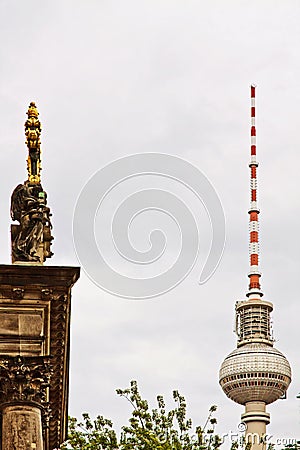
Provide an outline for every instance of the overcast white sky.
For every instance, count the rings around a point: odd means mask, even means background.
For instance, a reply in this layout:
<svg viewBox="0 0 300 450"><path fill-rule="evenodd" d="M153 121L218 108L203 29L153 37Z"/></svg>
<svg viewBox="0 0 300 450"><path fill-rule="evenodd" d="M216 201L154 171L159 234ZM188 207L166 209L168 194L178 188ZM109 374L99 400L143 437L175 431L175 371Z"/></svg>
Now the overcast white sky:
<svg viewBox="0 0 300 450"><path fill-rule="evenodd" d="M119 427L129 415L129 405L114 393L115 388L126 387L131 379L137 379L143 395L154 404L156 394L164 394L170 401L173 388L186 395L190 415L196 424L203 423L210 404L219 405L219 432L235 431L243 409L226 398L218 384L218 370L223 359L236 345L233 329L235 300L244 298L247 289L248 255L248 231L249 87L252 82L257 84L257 123L259 171L259 201L261 212L262 287L266 298L274 303L274 332L277 346L289 359L293 372L293 381L286 401L279 401L267 408L271 413L269 432L281 438L300 438L300 401L295 398L300 389L299 336L299 235L300 61L300 5L298 1L255 0L251 1L152 0L94 1L29 1L0 0L1 185L0 196L0 247L1 263L10 263L9 234L9 203L12 190L26 179L26 150L23 126L29 101L36 100L42 121L43 182L53 214L55 255L49 265L78 265L72 241L72 215L79 192L94 172L113 160L133 153L162 152L184 158L204 172L215 187L221 199L226 217L227 242L223 259L214 276L202 287L197 282L209 245L209 224L202 205L181 187L172 186L189 206L197 218L201 233L200 257L188 278L177 288L152 300L136 301L122 299L106 293L93 284L83 271L73 294L70 413L77 416L83 411L102 414L113 419ZM133 183L112 195L111 206L106 205L106 212L122 201L122 195L142 185ZM141 230L135 233L141 247L146 238ZM147 179L144 186L160 185L157 180ZM171 235L171 253L177 249Z"/></svg>

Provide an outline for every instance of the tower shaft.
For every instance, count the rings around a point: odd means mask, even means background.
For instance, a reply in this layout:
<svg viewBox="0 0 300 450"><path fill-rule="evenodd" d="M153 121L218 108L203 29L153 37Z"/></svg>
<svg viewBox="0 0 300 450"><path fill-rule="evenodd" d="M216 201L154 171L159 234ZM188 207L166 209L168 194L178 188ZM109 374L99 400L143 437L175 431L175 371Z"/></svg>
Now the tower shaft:
<svg viewBox="0 0 300 450"><path fill-rule="evenodd" d="M246 425L246 444L251 444L251 450L259 450L266 449L266 427L270 422L270 414L266 412L266 404L263 402L250 402L245 404L245 411L241 418L242 422Z"/></svg>

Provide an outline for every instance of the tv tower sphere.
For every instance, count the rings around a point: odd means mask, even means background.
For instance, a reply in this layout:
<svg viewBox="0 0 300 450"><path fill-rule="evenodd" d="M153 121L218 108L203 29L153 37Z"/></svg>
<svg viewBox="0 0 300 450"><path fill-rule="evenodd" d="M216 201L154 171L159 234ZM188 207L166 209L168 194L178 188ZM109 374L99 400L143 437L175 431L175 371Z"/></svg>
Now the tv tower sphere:
<svg viewBox="0 0 300 450"><path fill-rule="evenodd" d="M250 181L251 197L249 213L250 255L249 289L247 295L248 299L236 302L236 333L238 337L237 348L226 357L220 368L219 381L224 392L229 398L238 403L245 406L245 411L241 418L245 425L246 431L246 443L251 445L252 450L264 450L266 446L265 438L266 434L266 426L270 421L270 416L266 411L265 406L283 397L291 381L291 368L285 356L273 346L274 341L272 335L270 317L273 307L271 302L262 300L263 294L260 287L259 254L259 226L258 217L260 212L257 206L257 171L258 163L256 159L255 94L255 86L251 85L251 157L249 165L250 169Z"/></svg>
<svg viewBox="0 0 300 450"><path fill-rule="evenodd" d="M284 395L291 381L291 371L289 363L283 354L275 348L259 342L252 342L236 349L225 358L220 370L220 383L223 390L228 397L237 403L244 405L248 402L259 401L269 404L277 400Z"/></svg>

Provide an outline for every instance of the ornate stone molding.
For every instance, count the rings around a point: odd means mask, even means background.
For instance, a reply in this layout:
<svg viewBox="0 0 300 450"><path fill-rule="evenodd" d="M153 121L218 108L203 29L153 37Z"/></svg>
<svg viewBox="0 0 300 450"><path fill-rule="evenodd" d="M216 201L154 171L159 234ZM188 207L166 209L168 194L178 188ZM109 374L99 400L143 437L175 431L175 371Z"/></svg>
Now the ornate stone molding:
<svg viewBox="0 0 300 450"><path fill-rule="evenodd" d="M44 300L52 300L53 298L53 291L52 289L44 288L45 289L41 289L41 299Z"/></svg>
<svg viewBox="0 0 300 450"><path fill-rule="evenodd" d="M24 289L22 288L16 287L12 289L12 297L13 299L17 299L20 300L24 298Z"/></svg>
<svg viewBox="0 0 300 450"><path fill-rule="evenodd" d="M48 398L48 389L50 385L50 378L52 373L52 369L49 357L24 357L18 356L14 357L6 356L0 358L0 409L3 404L15 403L18 402L24 403L25 402L34 403L38 405L42 408L47 406Z"/></svg>
<svg viewBox="0 0 300 450"><path fill-rule="evenodd" d="M64 440L66 431L65 429L67 417L65 417L68 394L68 370L64 363L69 359L67 340L69 340L68 334L69 330L69 318L70 302L67 295L62 294L61 296L54 295L51 304L51 355L53 355L53 367L54 373L51 381L50 394L50 400L52 412L52 416L50 419L50 448L59 447L62 440Z"/></svg>

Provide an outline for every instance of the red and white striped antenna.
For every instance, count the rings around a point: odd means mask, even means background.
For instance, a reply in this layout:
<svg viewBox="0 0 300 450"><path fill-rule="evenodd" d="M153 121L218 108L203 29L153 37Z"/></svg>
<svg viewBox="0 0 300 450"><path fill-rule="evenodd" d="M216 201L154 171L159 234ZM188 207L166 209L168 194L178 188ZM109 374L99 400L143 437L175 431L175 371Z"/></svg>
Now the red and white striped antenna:
<svg viewBox="0 0 300 450"><path fill-rule="evenodd" d="M251 196L249 214L250 222L249 220L250 243L249 250L250 254L249 289L247 296L251 298L253 293L256 298L258 293L261 297L263 294L260 285L259 258L259 222L258 220L259 210L257 206L257 171L258 163L256 157L256 138L255 109L255 92L256 86L251 84L251 159L249 164L250 170L250 184Z"/></svg>

